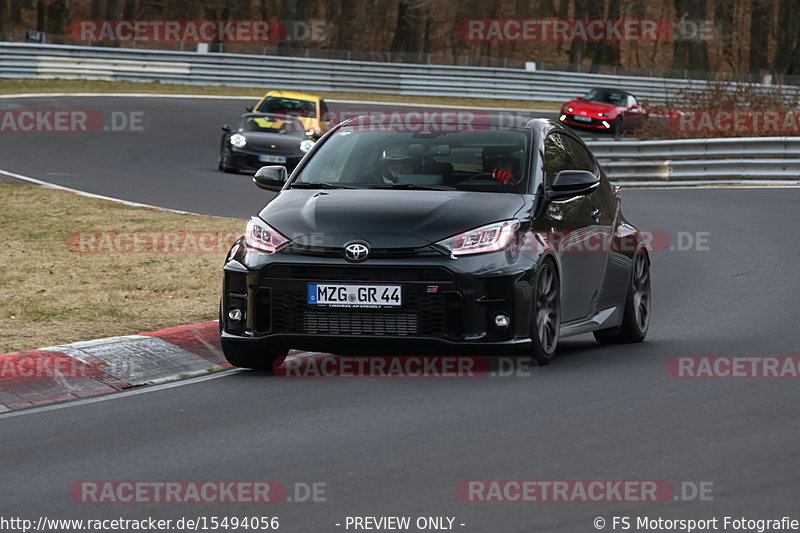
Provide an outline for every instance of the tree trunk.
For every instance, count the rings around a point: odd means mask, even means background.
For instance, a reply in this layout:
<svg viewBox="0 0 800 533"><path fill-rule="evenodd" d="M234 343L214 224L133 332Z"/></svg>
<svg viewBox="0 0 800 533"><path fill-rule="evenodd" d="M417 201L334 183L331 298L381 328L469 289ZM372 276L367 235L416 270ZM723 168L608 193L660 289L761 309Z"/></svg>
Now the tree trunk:
<svg viewBox="0 0 800 533"><path fill-rule="evenodd" d="M707 42L699 39L682 39L678 38L674 45L673 68L691 71L701 71L705 72L709 70ZM674 0L677 21L685 19L696 22L706 20L706 2L691 0Z"/></svg>
<svg viewBox="0 0 800 533"><path fill-rule="evenodd" d="M23 2L11 0L10 3L10 10L6 11L10 15L9 20L12 25L17 25L22 24L22 14Z"/></svg>
<svg viewBox="0 0 800 533"><path fill-rule="evenodd" d="M118 20L120 16L120 5L119 0L106 0L106 19L111 20Z"/></svg>
<svg viewBox="0 0 800 533"><path fill-rule="evenodd" d="M773 70L777 73L789 75L796 75L800 74L800 20L797 15L800 9L800 0L782 0L779 9L779 21L781 21L779 26L777 48L774 58L774 65Z"/></svg>
<svg viewBox="0 0 800 533"><path fill-rule="evenodd" d="M612 41L604 40L592 44L592 63L590 72L598 73L603 65L609 65L616 66L620 64L620 46L619 41ZM620 0L610 0L608 12L604 18L614 20L621 19ZM590 18L599 18L603 17L602 11L594 11L590 13ZM596 5L601 8L601 4L597 1Z"/></svg>
<svg viewBox="0 0 800 533"><path fill-rule="evenodd" d="M91 0L90 17L93 20L100 20L104 18L103 7L103 0Z"/></svg>
<svg viewBox="0 0 800 533"><path fill-rule="evenodd" d="M390 51L394 54L421 54L425 39L425 13L419 0L400 0L398 4L396 29L390 47Z"/></svg>
<svg viewBox="0 0 800 533"><path fill-rule="evenodd" d="M123 20L133 20L139 17L136 16L137 10L137 0L125 0L123 11Z"/></svg>
<svg viewBox="0 0 800 533"><path fill-rule="evenodd" d="M750 31L749 62L749 72L760 73L769 68L768 54L769 38L769 31L771 27L771 19L769 5L769 0L752 0L751 10Z"/></svg>
<svg viewBox="0 0 800 533"><path fill-rule="evenodd" d="M44 0L37 0L36 21L36 31L46 31L45 27L46 21L46 6Z"/></svg>
<svg viewBox="0 0 800 533"><path fill-rule="evenodd" d="M68 0L53 0L46 9L46 23L45 25L47 34L51 37L50 42L57 40L63 39L67 32L67 26L69 22L70 10Z"/></svg>

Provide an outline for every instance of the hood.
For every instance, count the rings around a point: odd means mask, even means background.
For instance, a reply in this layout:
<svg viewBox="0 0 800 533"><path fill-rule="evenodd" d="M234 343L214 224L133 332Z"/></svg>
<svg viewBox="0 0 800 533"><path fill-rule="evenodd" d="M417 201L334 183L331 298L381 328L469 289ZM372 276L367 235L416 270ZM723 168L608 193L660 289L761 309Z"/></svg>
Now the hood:
<svg viewBox="0 0 800 533"><path fill-rule="evenodd" d="M599 112L608 113L616 110L620 108L619 106L611 104L586 100L573 100L564 105L574 108L573 114L583 114L580 112L586 112L591 115Z"/></svg>
<svg viewBox="0 0 800 533"><path fill-rule="evenodd" d="M341 247L351 240L364 240L374 248L408 248L424 246L458 233L490 223L514 218L524 205L524 196L519 194L458 191L379 190L360 189L349 190L288 189L282 192L260 212L260 217L290 239L313 246L328 247Z"/></svg>
<svg viewBox="0 0 800 533"><path fill-rule="evenodd" d="M277 133L245 131L239 133L245 136L247 143L247 147L257 150L265 150L283 152L293 152L299 149L300 142L306 137Z"/></svg>

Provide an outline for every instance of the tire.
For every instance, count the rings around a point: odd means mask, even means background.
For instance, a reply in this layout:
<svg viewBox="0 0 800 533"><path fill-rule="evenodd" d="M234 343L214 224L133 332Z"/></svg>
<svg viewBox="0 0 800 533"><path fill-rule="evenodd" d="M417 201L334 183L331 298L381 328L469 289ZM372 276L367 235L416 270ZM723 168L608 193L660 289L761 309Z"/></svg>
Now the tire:
<svg viewBox="0 0 800 533"><path fill-rule="evenodd" d="M550 260L545 260L537 271L534 284L534 294L533 315L531 319L531 351L533 356L540 365L548 364L554 358L559 339L560 317L560 284L554 263Z"/></svg>
<svg viewBox="0 0 800 533"><path fill-rule="evenodd" d="M626 296L622 324L618 327L595 331L594 336L597 341L604 344L638 343L643 341L649 328L651 294L650 285L650 264L648 256L645 252L640 250L634 255L630 282Z"/></svg>
<svg viewBox="0 0 800 533"><path fill-rule="evenodd" d="M617 116L612 125L612 129L615 136L621 136L624 132L624 124L622 116Z"/></svg>
<svg viewBox="0 0 800 533"><path fill-rule="evenodd" d="M218 165L218 169L224 172L229 173L237 173L240 171L235 168L230 166L230 152L226 149L222 149L220 155Z"/></svg>

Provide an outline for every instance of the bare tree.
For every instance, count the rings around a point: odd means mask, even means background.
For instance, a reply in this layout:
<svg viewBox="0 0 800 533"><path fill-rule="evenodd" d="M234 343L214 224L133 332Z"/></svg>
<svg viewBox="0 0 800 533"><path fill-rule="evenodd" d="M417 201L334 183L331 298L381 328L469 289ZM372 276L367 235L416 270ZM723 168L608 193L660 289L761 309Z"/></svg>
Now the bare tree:
<svg viewBox="0 0 800 533"><path fill-rule="evenodd" d="M769 0L752 0L750 17L749 68L750 72L759 73L770 67L768 58L771 21Z"/></svg>
<svg viewBox="0 0 800 533"><path fill-rule="evenodd" d="M414 54L422 53L426 37L425 33L426 27L425 21L426 15L423 8L423 4L418 0L399 0L397 8L397 21L393 39L390 46L391 53Z"/></svg>
<svg viewBox="0 0 800 533"><path fill-rule="evenodd" d="M573 40L568 51L569 57L568 61L570 70L579 71L581 70L581 66L586 48L586 42L583 41ZM578 14L582 14L587 12L590 5L595 3L594 0L574 0L574 8L575 18L578 18Z"/></svg>
<svg viewBox="0 0 800 533"><path fill-rule="evenodd" d="M800 74L800 19L797 15L800 11L800 0L784 0L780 3L779 12L779 19L781 23L778 33L777 49L773 59L773 70L777 73L789 75L796 75Z"/></svg>
<svg viewBox="0 0 800 533"><path fill-rule="evenodd" d="M90 13L90 17L94 20L98 20L103 19L104 15L103 10L104 4L103 0L91 0Z"/></svg>
<svg viewBox="0 0 800 533"><path fill-rule="evenodd" d="M679 35L674 44L673 68L691 71L709 71L707 43L703 40L695 38L683 38ZM674 0L675 10L678 21L683 20L698 22L706 19L706 5L705 1L689 0Z"/></svg>
<svg viewBox="0 0 800 533"><path fill-rule="evenodd" d="M109 20L118 20L120 17L120 5L119 0L106 0L106 14L105 18Z"/></svg>

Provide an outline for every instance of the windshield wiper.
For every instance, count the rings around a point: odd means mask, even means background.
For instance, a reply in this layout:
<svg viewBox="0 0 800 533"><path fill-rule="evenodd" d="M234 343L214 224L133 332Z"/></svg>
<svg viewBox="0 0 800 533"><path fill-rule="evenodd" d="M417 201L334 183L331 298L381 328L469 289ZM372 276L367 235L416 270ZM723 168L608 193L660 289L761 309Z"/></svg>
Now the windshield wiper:
<svg viewBox="0 0 800 533"><path fill-rule="evenodd" d="M318 188L323 189L352 189L356 188L356 187L326 182L295 182L291 184L291 188L305 188L314 189Z"/></svg>
<svg viewBox="0 0 800 533"><path fill-rule="evenodd" d="M366 187L372 189L404 189L427 190L437 190L441 191L446 190L455 190L455 187L445 185L425 184L403 183L397 183L395 184L389 184L375 185Z"/></svg>

